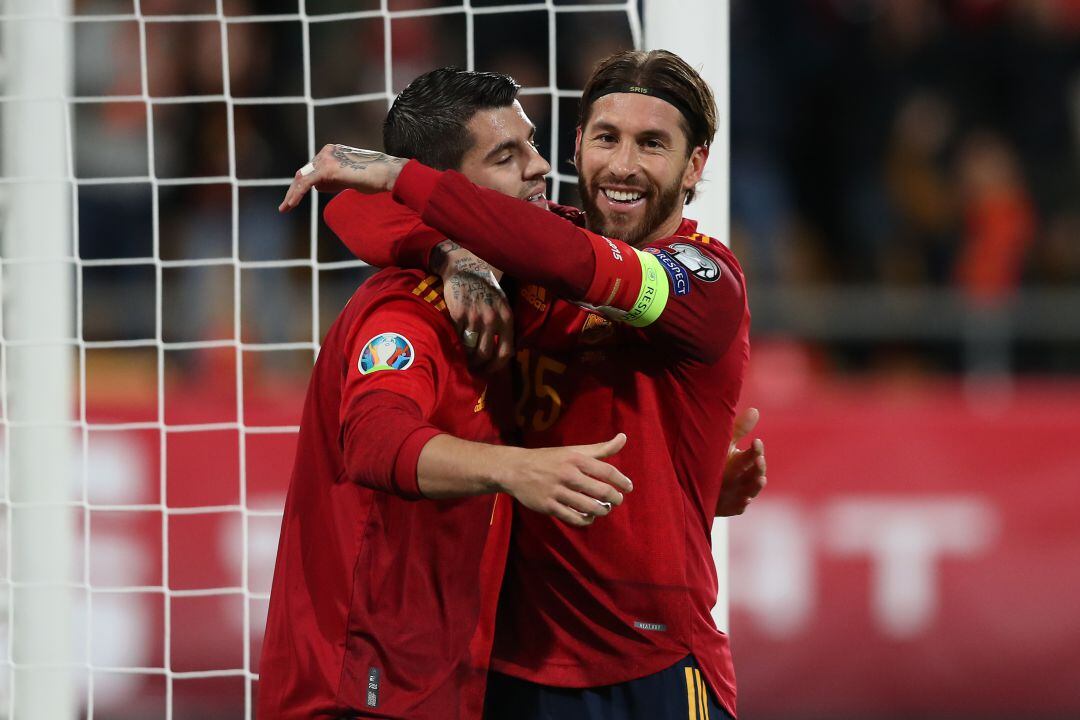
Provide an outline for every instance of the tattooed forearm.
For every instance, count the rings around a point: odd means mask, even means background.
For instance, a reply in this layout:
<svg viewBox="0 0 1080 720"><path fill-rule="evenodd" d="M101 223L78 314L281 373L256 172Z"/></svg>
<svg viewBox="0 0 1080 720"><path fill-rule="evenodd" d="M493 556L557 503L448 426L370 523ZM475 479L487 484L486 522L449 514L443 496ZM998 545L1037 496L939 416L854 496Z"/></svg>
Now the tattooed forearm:
<svg viewBox="0 0 1080 720"><path fill-rule="evenodd" d="M407 162L405 159L399 158L380 152L361 149L338 144L334 146L332 156L344 167L356 170L363 171L376 164L403 165Z"/></svg>
<svg viewBox="0 0 1080 720"><path fill-rule="evenodd" d="M496 290L486 278L472 274L456 274L450 278L449 287L451 296L458 304L473 305L481 304L490 306L495 304L497 297Z"/></svg>
<svg viewBox="0 0 1080 720"><path fill-rule="evenodd" d="M468 305L477 304L493 305L496 301L498 295L502 295L501 290L495 282L489 265L475 256L469 254L464 257L457 258L453 264L454 269L449 281L451 294L454 300ZM457 244L452 241L444 241L457 248Z"/></svg>
<svg viewBox="0 0 1080 720"><path fill-rule="evenodd" d="M490 276L492 269L490 265L476 257L470 255L465 257L459 258L454 262L454 268L457 273L472 274L482 276L486 279Z"/></svg>

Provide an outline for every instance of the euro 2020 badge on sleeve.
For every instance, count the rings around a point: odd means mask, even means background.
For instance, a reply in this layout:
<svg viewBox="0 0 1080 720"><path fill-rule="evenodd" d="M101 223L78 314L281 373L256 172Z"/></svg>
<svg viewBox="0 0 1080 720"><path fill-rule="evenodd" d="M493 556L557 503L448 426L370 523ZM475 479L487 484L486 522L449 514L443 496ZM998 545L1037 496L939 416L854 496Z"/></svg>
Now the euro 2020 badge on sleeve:
<svg viewBox="0 0 1080 720"><path fill-rule="evenodd" d="M397 333L388 332L377 335L366 343L359 357L358 366L360 373L364 375L381 370L405 370L413 363L415 355L413 347L408 339Z"/></svg>

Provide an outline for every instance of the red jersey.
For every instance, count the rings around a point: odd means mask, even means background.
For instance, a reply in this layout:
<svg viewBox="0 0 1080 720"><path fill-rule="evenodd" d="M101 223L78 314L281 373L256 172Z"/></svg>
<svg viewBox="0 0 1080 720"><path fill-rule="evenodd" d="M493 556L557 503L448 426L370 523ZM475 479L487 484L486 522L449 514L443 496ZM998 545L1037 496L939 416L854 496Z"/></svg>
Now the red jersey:
<svg viewBox="0 0 1080 720"><path fill-rule="evenodd" d="M727 247L697 232L694 221L684 221L676 234L639 249L590 233L563 219L582 221L579 213L563 207L553 214L472 184L456 172L439 173L410 162L397 181L393 196L420 214L426 226L387 196L364 197L350 191L335 198L327 209L327 222L362 257L400 257L405 247L417 258L415 245L400 239L404 230L432 245L445 234L525 284L515 293L519 380L514 411L528 447L600 442L623 430L630 439L613 463L634 482L635 490L614 513L581 530L543 516L517 511L509 565L501 599L493 669L537 683L570 687L591 687L633 680L668 667L693 653L718 701L735 714L735 682L727 636L716 628L710 613L717 597L717 579L711 551L711 529L748 352L749 315L742 269ZM360 237L353 227L358 213L394 218L398 233ZM551 291L601 307L618 322L555 297Z"/></svg>
<svg viewBox="0 0 1080 720"><path fill-rule="evenodd" d="M420 719L479 718L491 643L495 606L509 540L510 503L506 497L488 495L452 500L427 500L420 497L415 468L423 445L442 430L469 440L499 443L500 427L487 399L498 400L499 387L469 373L464 352L445 310L438 279L417 271L394 269L378 273L357 290L327 335L314 368L303 413L297 453L286 503L260 667L259 718L367 717Z"/></svg>

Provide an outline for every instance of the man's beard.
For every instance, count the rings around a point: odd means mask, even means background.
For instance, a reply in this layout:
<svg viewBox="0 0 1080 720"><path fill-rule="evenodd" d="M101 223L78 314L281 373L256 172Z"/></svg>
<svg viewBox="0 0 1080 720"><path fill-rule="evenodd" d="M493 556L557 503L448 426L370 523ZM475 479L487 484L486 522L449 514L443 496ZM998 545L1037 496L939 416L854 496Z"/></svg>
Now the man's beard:
<svg viewBox="0 0 1080 720"><path fill-rule="evenodd" d="M621 240L632 246L636 246L651 235L655 230L669 218L683 198L681 183L682 173L678 174L671 184L658 193L653 185L647 189L645 198L646 210L644 218L635 224L609 222L608 218L600 211L596 198L600 191L598 182L594 184L587 181L579 171L578 175L579 187L584 189L581 200L589 229L604 236Z"/></svg>

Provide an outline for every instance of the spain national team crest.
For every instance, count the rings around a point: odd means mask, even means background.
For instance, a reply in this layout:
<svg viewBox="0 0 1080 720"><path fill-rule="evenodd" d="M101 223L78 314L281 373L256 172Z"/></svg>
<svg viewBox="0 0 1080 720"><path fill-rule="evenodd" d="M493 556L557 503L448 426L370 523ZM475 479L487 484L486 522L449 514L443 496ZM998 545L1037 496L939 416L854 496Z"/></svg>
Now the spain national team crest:
<svg viewBox="0 0 1080 720"><path fill-rule="evenodd" d="M583 344L594 345L604 342L614 337L615 331L613 323L606 318L596 314L589 313L586 318L581 331L580 339Z"/></svg>
<svg viewBox="0 0 1080 720"><path fill-rule="evenodd" d="M366 343L359 357L358 366L360 373L364 375L381 370L403 370L408 368L413 362L415 355L413 347L408 339L398 333L384 333L374 337Z"/></svg>

